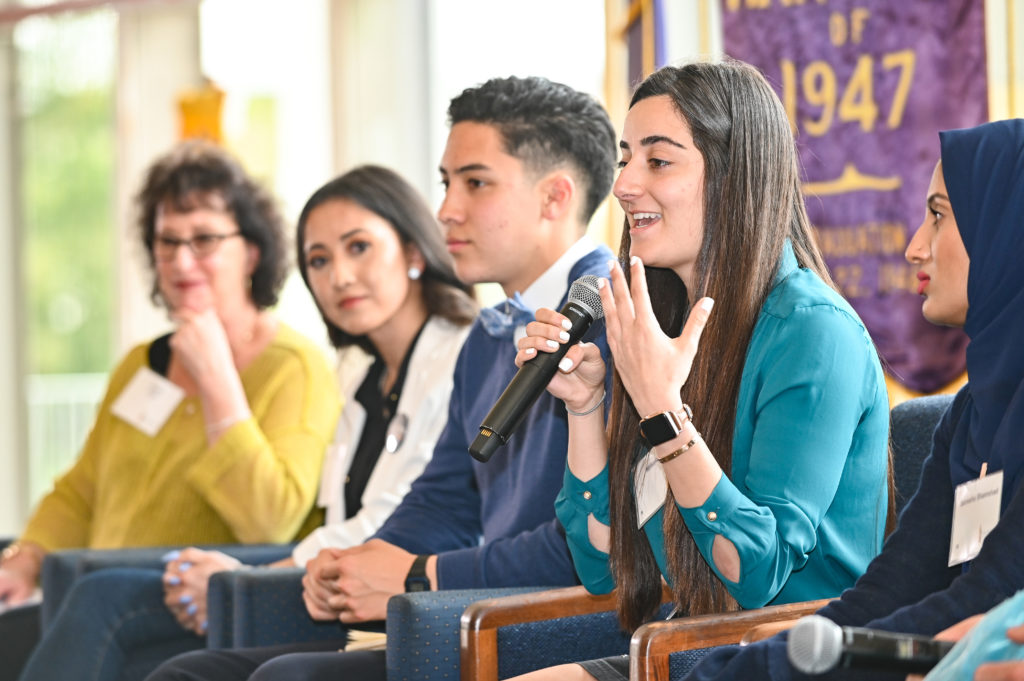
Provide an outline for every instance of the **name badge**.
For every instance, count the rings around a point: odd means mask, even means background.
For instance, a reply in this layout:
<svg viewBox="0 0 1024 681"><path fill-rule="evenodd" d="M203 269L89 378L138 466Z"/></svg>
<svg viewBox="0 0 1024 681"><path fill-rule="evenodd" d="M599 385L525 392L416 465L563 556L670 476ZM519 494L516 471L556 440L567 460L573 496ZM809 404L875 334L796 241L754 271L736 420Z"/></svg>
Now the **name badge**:
<svg viewBox="0 0 1024 681"><path fill-rule="evenodd" d="M184 399L185 393L183 389L147 367L142 367L135 374L111 406L112 413L152 438L163 426L180 402Z"/></svg>
<svg viewBox="0 0 1024 681"><path fill-rule="evenodd" d="M995 526L999 519L1004 474L1000 471L957 485L954 496L954 504L948 566L951 567L973 559L977 556L987 535Z"/></svg>
<svg viewBox="0 0 1024 681"><path fill-rule="evenodd" d="M642 528L651 517L665 505L668 488L668 484L662 467L652 451L637 463L634 475L634 494L637 512L638 528Z"/></svg>

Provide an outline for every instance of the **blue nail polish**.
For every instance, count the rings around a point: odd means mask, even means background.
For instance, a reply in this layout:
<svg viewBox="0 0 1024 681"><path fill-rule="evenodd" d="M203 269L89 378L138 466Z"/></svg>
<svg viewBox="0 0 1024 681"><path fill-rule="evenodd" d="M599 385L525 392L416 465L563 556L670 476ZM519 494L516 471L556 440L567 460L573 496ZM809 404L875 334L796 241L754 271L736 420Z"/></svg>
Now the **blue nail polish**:
<svg viewBox="0 0 1024 681"><path fill-rule="evenodd" d="M179 603L183 604L187 604L192 602L193 599L191 595L185 594L187 595L182 595L179 599Z"/></svg>
<svg viewBox="0 0 1024 681"><path fill-rule="evenodd" d="M177 559L180 555L180 550L172 550L164 554L161 559L163 563L170 562Z"/></svg>
<svg viewBox="0 0 1024 681"><path fill-rule="evenodd" d="M178 576L170 575L166 580L169 585L176 586L181 584L181 580Z"/></svg>
<svg viewBox="0 0 1024 681"><path fill-rule="evenodd" d="M178 569L182 572L186 571L192 567L192 563L190 562L184 561L180 563L179 564Z"/></svg>
<svg viewBox="0 0 1024 681"><path fill-rule="evenodd" d="M193 604L190 604L187 609L187 613L190 615L194 615L197 611L197 605Z"/></svg>

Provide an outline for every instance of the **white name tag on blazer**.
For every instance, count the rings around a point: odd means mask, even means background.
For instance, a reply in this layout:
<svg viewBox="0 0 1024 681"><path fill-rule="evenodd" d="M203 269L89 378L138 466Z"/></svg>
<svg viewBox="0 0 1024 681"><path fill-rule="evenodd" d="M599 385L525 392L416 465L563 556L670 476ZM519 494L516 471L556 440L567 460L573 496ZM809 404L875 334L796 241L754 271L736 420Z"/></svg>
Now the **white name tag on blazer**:
<svg viewBox="0 0 1024 681"><path fill-rule="evenodd" d="M987 535L995 526L999 520L1003 481L1002 470L961 484L955 489L949 561L947 566L951 567L973 559L977 556Z"/></svg>
<svg viewBox="0 0 1024 681"><path fill-rule="evenodd" d="M185 396L184 390L167 379L146 367L141 367L132 378L111 406L112 413L150 437L156 435Z"/></svg>
<svg viewBox="0 0 1024 681"><path fill-rule="evenodd" d="M636 467L634 477L634 494L637 512L638 528L642 528L650 518L664 506L668 489L668 484L662 467L652 451L639 461Z"/></svg>

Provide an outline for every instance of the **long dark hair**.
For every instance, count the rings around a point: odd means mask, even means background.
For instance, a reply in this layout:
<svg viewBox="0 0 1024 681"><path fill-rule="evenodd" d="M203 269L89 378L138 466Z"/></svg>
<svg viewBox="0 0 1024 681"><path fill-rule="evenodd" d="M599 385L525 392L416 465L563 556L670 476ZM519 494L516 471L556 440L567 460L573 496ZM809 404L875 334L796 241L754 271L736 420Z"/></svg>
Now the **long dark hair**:
<svg viewBox="0 0 1024 681"><path fill-rule="evenodd" d="M739 389L746 353L759 313L771 288L786 239L790 239L798 262L834 288L804 209L796 151L788 119L776 95L756 68L737 61L664 67L644 80L635 91L629 107L649 97L668 96L691 131L695 146L704 159L703 236L696 267L695 290L690 292L673 270L648 268L646 276L653 309L665 333L677 337L692 303L707 295L716 301L715 313L707 325L682 396L693 408L708 447L727 476L731 471L733 433ZM624 628L634 629L657 610L662 592L661 576L648 542L637 525L630 487L631 470L640 452L639 417L619 377L615 375L610 417L609 444L611 491L611 565L620 593L619 619ZM732 611L739 607L699 552L673 502L664 515L665 542L675 600L685 615ZM624 227L619 257L629 258L630 244L628 224Z"/></svg>
<svg viewBox="0 0 1024 681"><path fill-rule="evenodd" d="M475 318L477 309L468 286L457 279L438 224L425 201L416 190L394 171L376 165L363 165L349 171L320 187L307 201L298 220L296 239L298 267L304 282L311 291L303 248L306 225L311 212L324 203L334 200L349 200L383 218L394 228L402 245L413 245L423 255L425 266L421 278L424 300L430 314L442 317L460 325L469 324ZM338 348L357 345L373 355L377 352L366 336L351 336L329 320L317 301L332 344Z"/></svg>

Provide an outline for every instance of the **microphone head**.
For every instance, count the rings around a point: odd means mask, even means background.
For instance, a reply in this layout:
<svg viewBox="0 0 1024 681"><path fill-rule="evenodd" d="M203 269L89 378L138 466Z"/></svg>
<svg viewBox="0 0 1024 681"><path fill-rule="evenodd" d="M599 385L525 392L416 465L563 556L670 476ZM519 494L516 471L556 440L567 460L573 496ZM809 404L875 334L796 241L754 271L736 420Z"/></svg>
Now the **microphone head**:
<svg viewBox="0 0 1024 681"><path fill-rule="evenodd" d="M588 274L580 277L571 284L567 298L567 302L576 304L590 313L594 321L603 318L603 307L600 298L597 276Z"/></svg>
<svg viewBox="0 0 1024 681"><path fill-rule="evenodd" d="M800 619L790 630L787 645L787 652L790 663L798 670L806 674L820 674L835 668L839 662L842 651L842 628L830 620L819 615L811 615Z"/></svg>

